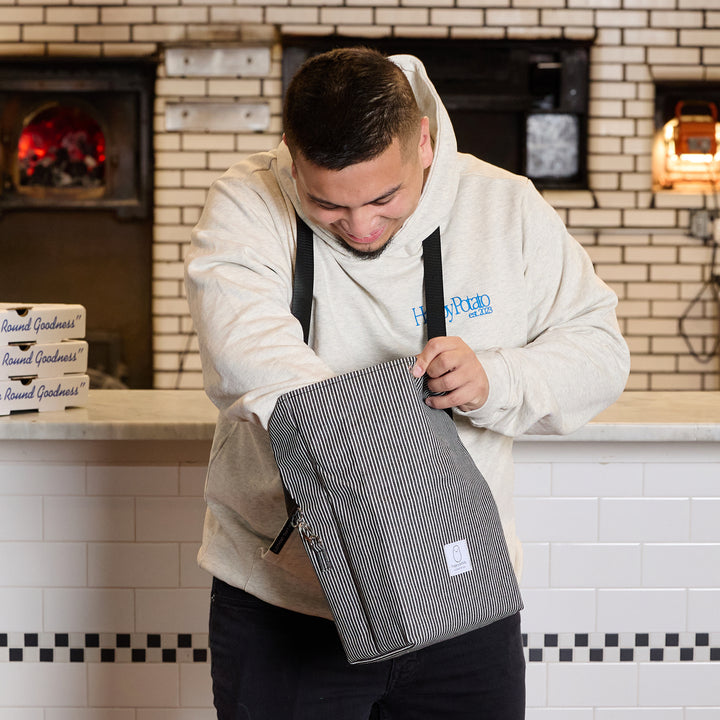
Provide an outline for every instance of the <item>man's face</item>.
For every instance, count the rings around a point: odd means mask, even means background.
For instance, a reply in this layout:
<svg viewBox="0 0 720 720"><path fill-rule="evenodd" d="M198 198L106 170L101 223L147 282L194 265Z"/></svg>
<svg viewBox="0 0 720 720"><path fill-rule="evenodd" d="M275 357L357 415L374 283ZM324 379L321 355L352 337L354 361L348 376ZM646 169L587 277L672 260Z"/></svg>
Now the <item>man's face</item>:
<svg viewBox="0 0 720 720"><path fill-rule="evenodd" d="M390 146L374 159L349 166L341 170L331 170L314 165L297 152L293 164L293 172L301 205L308 218L331 233L345 246L357 255L364 257L377 256L416 208L423 188L426 171L432 163L433 153L427 118L423 118L418 139L404 150L396 137Z"/></svg>

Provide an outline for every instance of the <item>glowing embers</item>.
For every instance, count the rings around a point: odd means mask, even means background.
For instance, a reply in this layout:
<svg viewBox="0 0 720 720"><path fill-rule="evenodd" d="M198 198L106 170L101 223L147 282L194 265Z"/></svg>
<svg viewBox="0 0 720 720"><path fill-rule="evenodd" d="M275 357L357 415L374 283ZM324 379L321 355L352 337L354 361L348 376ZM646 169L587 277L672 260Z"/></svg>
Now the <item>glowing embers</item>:
<svg viewBox="0 0 720 720"><path fill-rule="evenodd" d="M21 192L70 191L79 191L93 195L102 194L105 181L105 167L106 153L104 133L97 122L87 113L77 107L52 104L43 108L30 117L24 126L18 141L18 184Z"/></svg>
<svg viewBox="0 0 720 720"><path fill-rule="evenodd" d="M656 182L663 188L669 188L696 183L710 183L714 185L720 182L720 124L717 120L717 108L714 102L696 100L677 102L675 109L675 116L667 122L657 134L654 153L654 165Z"/></svg>

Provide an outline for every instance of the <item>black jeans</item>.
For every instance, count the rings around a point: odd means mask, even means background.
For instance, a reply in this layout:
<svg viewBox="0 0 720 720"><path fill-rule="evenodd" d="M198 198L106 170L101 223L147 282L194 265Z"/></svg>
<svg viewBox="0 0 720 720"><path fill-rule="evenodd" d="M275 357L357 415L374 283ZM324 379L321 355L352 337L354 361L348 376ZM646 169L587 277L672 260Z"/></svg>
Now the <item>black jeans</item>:
<svg viewBox="0 0 720 720"><path fill-rule="evenodd" d="M521 638L519 613L479 630L390 660L355 666L348 664L332 621L300 614L267 604L241 590L214 579L210 617L210 645L214 700L219 720L523 720L525 701L525 663Z"/></svg>

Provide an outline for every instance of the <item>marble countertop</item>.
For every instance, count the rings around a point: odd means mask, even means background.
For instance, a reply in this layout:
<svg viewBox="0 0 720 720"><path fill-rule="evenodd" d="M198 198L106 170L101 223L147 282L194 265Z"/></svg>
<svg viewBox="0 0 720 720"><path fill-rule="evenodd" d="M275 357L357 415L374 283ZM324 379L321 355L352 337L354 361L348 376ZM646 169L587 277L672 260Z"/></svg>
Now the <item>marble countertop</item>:
<svg viewBox="0 0 720 720"><path fill-rule="evenodd" d="M27 440L212 440L217 414L217 410L202 390L89 390L88 404L84 407L68 408L62 411L40 412L35 411L18 413L0 417L0 439Z"/></svg>
<svg viewBox="0 0 720 720"><path fill-rule="evenodd" d="M26 412L0 417L0 440L212 440L217 412L202 390L90 390L88 406L55 412ZM678 442L683 441L720 442L720 392L637 392L627 391L617 402L575 433L564 436L523 436L520 441Z"/></svg>
<svg viewBox="0 0 720 720"><path fill-rule="evenodd" d="M517 439L521 441L541 440L545 441L664 442L720 442L720 392L692 392L678 391L658 392L626 391L616 402L575 433L563 436L524 436Z"/></svg>

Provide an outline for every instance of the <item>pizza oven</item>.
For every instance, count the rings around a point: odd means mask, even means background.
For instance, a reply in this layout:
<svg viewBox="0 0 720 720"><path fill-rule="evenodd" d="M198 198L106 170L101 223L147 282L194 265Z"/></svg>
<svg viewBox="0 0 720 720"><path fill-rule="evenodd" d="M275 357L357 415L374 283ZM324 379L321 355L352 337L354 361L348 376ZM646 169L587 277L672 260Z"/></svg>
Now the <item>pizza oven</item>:
<svg viewBox="0 0 720 720"><path fill-rule="evenodd" d="M35 58L0 61L0 289L0 300L11 302L76 302L86 307L91 377L104 386L152 387L151 323L152 163L152 108L156 64L145 60L59 59Z"/></svg>

